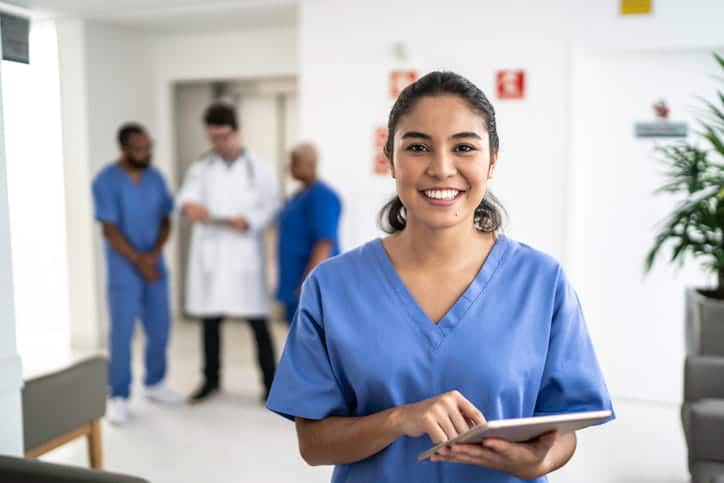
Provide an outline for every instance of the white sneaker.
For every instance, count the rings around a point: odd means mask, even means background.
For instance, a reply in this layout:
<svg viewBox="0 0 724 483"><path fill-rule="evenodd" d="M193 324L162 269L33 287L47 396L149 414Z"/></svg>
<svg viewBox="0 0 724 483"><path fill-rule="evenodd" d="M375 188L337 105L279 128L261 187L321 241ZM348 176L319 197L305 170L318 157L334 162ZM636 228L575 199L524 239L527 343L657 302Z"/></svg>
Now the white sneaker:
<svg viewBox="0 0 724 483"><path fill-rule="evenodd" d="M183 398L177 393L165 386L162 382L152 386L145 386L144 393L147 398L153 401L165 404L176 405L183 403Z"/></svg>
<svg viewBox="0 0 724 483"><path fill-rule="evenodd" d="M120 397L109 399L106 412L106 420L110 423L116 425L123 425L128 422L129 416L128 400Z"/></svg>

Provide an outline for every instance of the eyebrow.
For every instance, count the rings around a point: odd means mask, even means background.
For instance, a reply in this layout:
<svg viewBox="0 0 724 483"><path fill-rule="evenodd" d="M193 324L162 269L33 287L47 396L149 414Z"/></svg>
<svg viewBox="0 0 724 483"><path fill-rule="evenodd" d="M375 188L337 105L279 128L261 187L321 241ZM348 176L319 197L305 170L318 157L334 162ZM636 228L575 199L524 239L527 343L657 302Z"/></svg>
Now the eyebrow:
<svg viewBox="0 0 724 483"><path fill-rule="evenodd" d="M402 139L413 138L420 138L428 140L432 140L432 136L421 132L414 131L410 131L402 134ZM450 136L453 139L466 138L471 137L481 139L480 135L474 132L461 132Z"/></svg>

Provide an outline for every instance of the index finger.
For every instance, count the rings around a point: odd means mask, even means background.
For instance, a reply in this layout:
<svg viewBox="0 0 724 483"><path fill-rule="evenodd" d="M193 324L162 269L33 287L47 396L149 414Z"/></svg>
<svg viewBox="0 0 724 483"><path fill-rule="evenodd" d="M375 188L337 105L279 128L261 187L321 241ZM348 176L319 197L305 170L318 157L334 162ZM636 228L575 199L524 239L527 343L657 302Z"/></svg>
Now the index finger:
<svg viewBox="0 0 724 483"><path fill-rule="evenodd" d="M467 400L464 396L460 395L458 399L458 407L463 415L467 418L470 419L478 425L483 424L487 421L481 411L476 408L471 402Z"/></svg>

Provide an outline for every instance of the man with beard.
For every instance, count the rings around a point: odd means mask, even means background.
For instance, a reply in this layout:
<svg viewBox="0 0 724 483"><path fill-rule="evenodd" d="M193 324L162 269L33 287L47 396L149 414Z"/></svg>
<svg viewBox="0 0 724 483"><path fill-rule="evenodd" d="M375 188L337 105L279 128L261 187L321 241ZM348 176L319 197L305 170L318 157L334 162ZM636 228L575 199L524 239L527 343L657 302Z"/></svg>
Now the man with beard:
<svg viewBox="0 0 724 483"><path fill-rule="evenodd" d="M154 401L169 404L179 403L182 399L163 383L166 372L166 352L170 327L167 269L162 254L162 248L168 238L171 227L169 216L173 208L173 201L160 172L151 166L152 141L143 127L133 122L122 126L118 132L121 159L106 166L95 178L92 187L96 220L102 224L107 268L107 296L111 322L109 346L109 385L110 397L107 416L110 423L125 424L129 418L128 404L131 382L131 342L136 320L141 318L146 336L145 365L145 396Z"/></svg>

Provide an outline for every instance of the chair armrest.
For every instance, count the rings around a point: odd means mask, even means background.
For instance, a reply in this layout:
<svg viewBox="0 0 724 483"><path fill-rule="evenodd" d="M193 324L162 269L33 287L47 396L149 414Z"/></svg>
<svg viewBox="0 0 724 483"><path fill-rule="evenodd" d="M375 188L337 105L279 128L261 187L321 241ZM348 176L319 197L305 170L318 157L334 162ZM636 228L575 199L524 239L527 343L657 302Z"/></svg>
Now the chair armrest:
<svg viewBox="0 0 724 483"><path fill-rule="evenodd" d="M724 422L724 399L703 399L689 404L688 426L688 441L689 451L694 461L707 461L724 463Z"/></svg>
<svg viewBox="0 0 724 483"><path fill-rule="evenodd" d="M66 483L70 482L81 483L148 483L147 481L139 478L108 472L92 470L78 467L48 463L40 461L0 455L0 481L4 481L16 483Z"/></svg>
<svg viewBox="0 0 724 483"><path fill-rule="evenodd" d="M107 389L107 359L102 356L93 356L76 361L60 369L26 380L22 391L23 425L25 452L30 450L94 420L104 417Z"/></svg>
<svg viewBox="0 0 724 483"><path fill-rule="evenodd" d="M707 355L688 355L685 362L684 379L684 401L688 402L706 398L719 398L724 399L724 357Z"/></svg>

